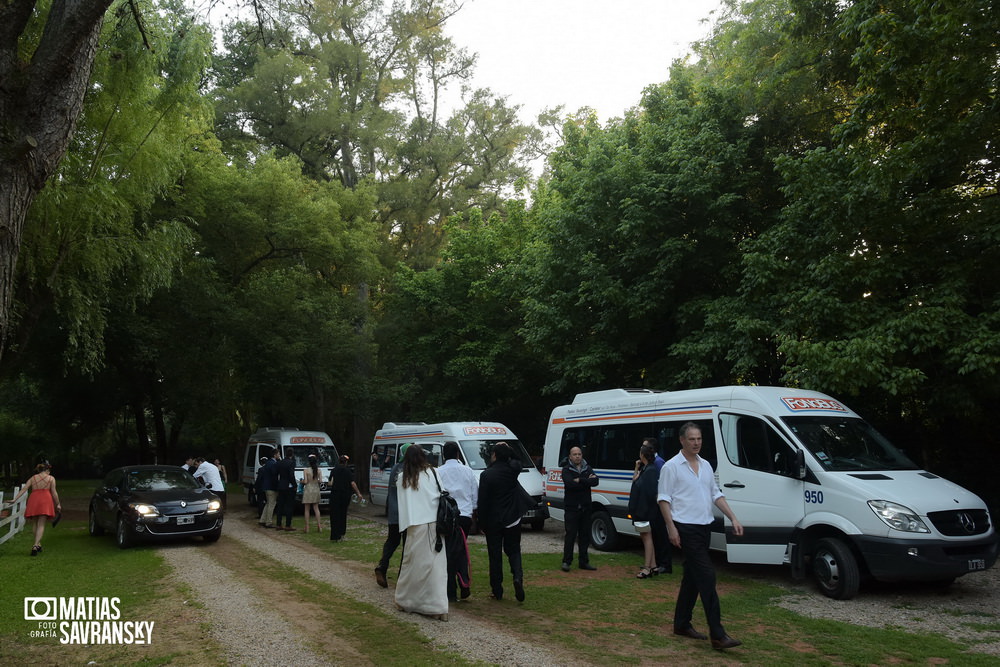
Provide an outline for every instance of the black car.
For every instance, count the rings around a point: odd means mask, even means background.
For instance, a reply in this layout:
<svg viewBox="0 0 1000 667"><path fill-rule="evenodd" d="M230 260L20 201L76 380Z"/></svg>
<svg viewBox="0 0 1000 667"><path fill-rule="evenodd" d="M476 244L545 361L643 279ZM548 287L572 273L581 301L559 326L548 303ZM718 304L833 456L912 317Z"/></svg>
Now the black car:
<svg viewBox="0 0 1000 667"><path fill-rule="evenodd" d="M137 465L113 469L106 477L91 499L89 507L89 533L94 536L101 536L107 531L114 532L119 548L125 549L139 541L200 536L208 543L220 539L223 523L223 511L220 499L208 489L203 487L189 472L179 466L149 465Z"/></svg>

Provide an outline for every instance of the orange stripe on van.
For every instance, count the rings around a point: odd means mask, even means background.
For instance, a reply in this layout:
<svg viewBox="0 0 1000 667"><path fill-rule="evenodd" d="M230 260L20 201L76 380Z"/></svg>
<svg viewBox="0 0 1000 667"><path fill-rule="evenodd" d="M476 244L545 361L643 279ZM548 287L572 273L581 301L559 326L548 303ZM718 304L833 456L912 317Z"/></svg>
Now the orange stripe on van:
<svg viewBox="0 0 1000 667"><path fill-rule="evenodd" d="M681 410L661 412L641 413L636 413L617 415L602 415L586 417L557 418L552 420L552 424L570 424L599 421L632 419L656 417L665 417L687 415L696 415L711 414L711 409L692 409L688 410Z"/></svg>

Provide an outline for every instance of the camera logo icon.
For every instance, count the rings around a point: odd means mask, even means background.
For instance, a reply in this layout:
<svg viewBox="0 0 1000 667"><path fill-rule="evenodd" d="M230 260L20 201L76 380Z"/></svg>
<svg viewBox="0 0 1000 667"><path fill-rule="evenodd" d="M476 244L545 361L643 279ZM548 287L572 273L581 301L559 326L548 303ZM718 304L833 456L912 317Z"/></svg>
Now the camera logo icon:
<svg viewBox="0 0 1000 667"><path fill-rule="evenodd" d="M27 621L53 621L58 620L58 606L56 597L24 597L24 619Z"/></svg>

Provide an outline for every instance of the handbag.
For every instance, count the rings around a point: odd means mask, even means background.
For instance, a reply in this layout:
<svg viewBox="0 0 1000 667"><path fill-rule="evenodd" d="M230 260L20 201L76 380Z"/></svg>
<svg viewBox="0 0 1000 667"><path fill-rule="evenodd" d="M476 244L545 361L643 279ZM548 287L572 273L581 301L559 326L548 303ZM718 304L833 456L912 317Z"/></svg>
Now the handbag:
<svg viewBox="0 0 1000 667"><path fill-rule="evenodd" d="M435 469L434 475L440 494L437 511L436 530L437 537L435 547L436 552L440 552L443 545L443 540L450 540L457 532L459 525L458 521L460 514L455 498L447 491L442 489Z"/></svg>

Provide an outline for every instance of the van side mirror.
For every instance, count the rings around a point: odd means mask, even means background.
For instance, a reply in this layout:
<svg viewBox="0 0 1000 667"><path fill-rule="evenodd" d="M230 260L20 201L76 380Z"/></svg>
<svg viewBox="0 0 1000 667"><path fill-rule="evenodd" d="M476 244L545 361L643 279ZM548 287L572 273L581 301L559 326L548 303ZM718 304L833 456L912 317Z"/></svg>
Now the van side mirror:
<svg viewBox="0 0 1000 667"><path fill-rule="evenodd" d="M807 469L806 469L804 453L802 449L796 449L795 462L795 467L797 478L801 480L806 478L807 474Z"/></svg>

